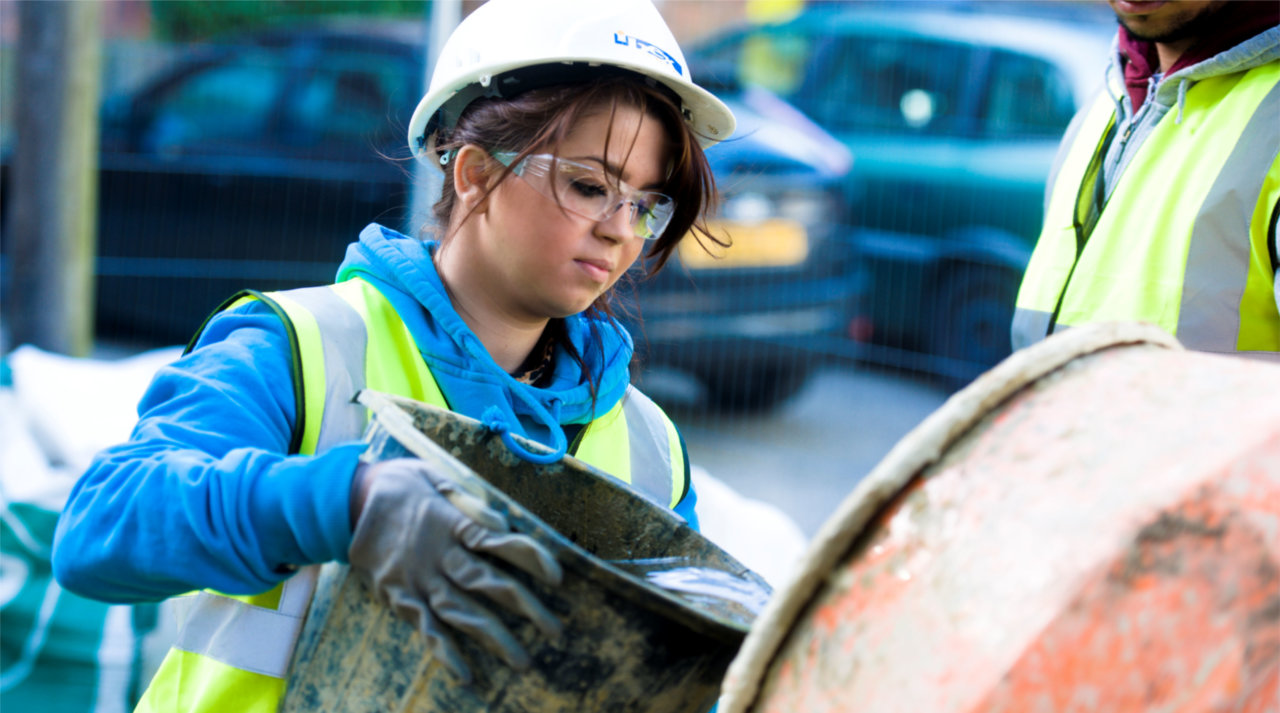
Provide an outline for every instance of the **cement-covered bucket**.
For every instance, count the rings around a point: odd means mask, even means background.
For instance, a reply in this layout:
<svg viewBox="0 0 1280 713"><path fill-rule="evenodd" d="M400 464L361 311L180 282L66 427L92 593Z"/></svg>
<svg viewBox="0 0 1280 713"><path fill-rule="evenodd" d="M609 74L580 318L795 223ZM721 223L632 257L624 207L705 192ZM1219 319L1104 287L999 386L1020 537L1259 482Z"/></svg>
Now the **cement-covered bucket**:
<svg viewBox="0 0 1280 713"><path fill-rule="evenodd" d="M514 528L544 543L564 568L564 584L550 589L500 562L494 562L530 587L564 625L564 636L551 641L527 621L498 608L494 610L531 655L532 669L520 674L465 637L456 637L475 678L466 686L428 654L421 636L386 607L346 566L325 566L292 662L283 711L345 713L399 711L452 713L610 711L705 713L717 699L723 675L769 590L764 581L694 530L672 512L573 458L542 466L520 459L503 445L499 437L473 420L411 400L365 391L357 398L371 410L368 453L376 460L408 456L428 459L462 479L464 486L506 515ZM719 597L653 583L672 571L710 574Z"/></svg>
<svg viewBox="0 0 1280 713"><path fill-rule="evenodd" d="M958 393L902 440L845 500L812 541L794 579L769 602L730 668L719 713L927 711L931 713L1054 711L1256 712L1280 710L1280 366L1238 357L1187 352L1164 333L1144 325L1112 324L1076 328L1014 355Z"/></svg>

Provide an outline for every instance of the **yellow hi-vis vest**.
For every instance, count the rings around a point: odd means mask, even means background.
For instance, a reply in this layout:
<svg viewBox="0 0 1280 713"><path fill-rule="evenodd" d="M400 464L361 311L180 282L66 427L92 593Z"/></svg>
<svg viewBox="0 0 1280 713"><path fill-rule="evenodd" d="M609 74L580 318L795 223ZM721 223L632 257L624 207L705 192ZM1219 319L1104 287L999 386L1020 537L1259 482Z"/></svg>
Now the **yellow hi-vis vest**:
<svg viewBox="0 0 1280 713"><path fill-rule="evenodd" d="M253 299L261 300L284 319L294 345L294 386L298 413L290 451L310 455L361 437L368 419L364 407L350 401L358 389L369 388L448 408L445 400L400 316L376 288L359 278L333 285L272 293L247 293L228 301L220 311ZM142 712L274 713L283 699L290 661L314 591L319 565L305 567L273 589L257 595L233 596L205 591L183 598L192 601L175 643L166 656L136 710ZM674 507L688 490L688 474L682 445L672 422L657 405L630 386L618 405L586 426L574 456L620 479L650 498Z"/></svg>
<svg viewBox="0 0 1280 713"><path fill-rule="evenodd" d="M1090 234L1086 228L1107 141L1115 121L1113 103L1104 91L1082 117L1076 139L1065 148L1059 173L1050 190L1043 231L1032 255L1018 295L1011 336L1016 349L1068 327L1098 321L1147 321L1167 330L1189 348L1212 352L1256 352L1250 356L1275 360L1280 349L1280 316L1277 312L1275 240L1280 181L1280 63L1274 61L1243 72L1202 79L1187 89L1184 106L1170 111L1157 124L1120 175Z"/></svg>

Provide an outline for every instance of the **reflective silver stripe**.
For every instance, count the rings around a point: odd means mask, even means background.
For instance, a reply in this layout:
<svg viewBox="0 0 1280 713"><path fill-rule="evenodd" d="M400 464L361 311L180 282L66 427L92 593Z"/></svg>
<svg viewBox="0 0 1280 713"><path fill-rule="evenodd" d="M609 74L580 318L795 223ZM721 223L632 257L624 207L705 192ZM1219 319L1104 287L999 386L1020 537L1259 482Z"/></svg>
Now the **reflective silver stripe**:
<svg viewBox="0 0 1280 713"><path fill-rule="evenodd" d="M1280 149L1280 133L1276 129L1276 117L1280 115L1280 84L1272 87L1244 129L1205 198L1194 223L1188 253L1176 337L1190 350L1227 351L1236 348L1240 331L1240 310L1250 263L1250 225L1263 184Z"/></svg>
<svg viewBox="0 0 1280 713"><path fill-rule="evenodd" d="M288 296L309 311L316 321L323 348L326 380L324 409L316 446L317 452L322 452L335 444L359 438L363 433L366 423L366 410L360 405L352 402L355 393L365 387L365 358L368 339L366 324L361 315L328 286L289 291ZM308 398L315 393L314 385L306 386Z"/></svg>
<svg viewBox="0 0 1280 713"><path fill-rule="evenodd" d="M631 483L633 487L654 498L665 507L670 506L674 495L670 443L665 417L659 408L646 395L629 385L623 400L623 415L626 419L630 448L630 461Z"/></svg>
<svg viewBox="0 0 1280 713"><path fill-rule="evenodd" d="M173 646L177 649L208 657L232 667L278 678L285 678L316 582L319 566L314 565L304 568L284 582L278 610L274 610L249 604L235 598L204 592L198 594Z"/></svg>
<svg viewBox="0 0 1280 713"><path fill-rule="evenodd" d="M1227 355L1234 356L1239 356L1255 360L1273 363L1280 364L1280 352L1244 351L1237 351L1233 352L1228 352Z"/></svg>
<svg viewBox="0 0 1280 713"><path fill-rule="evenodd" d="M1023 348L1044 339L1047 334L1052 316L1050 312L1022 307L1017 307L1014 313L1011 328L1011 340L1012 348L1016 350Z"/></svg>
<svg viewBox="0 0 1280 713"><path fill-rule="evenodd" d="M305 615L313 594L321 565L312 565L302 568L292 577L284 582L278 611L291 615Z"/></svg>

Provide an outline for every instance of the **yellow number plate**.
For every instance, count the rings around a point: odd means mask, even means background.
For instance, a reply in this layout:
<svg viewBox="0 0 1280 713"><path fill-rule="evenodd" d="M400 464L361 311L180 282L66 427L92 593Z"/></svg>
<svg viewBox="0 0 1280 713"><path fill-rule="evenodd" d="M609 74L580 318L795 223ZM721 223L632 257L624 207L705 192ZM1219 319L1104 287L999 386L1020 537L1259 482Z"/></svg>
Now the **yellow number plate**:
<svg viewBox="0 0 1280 713"><path fill-rule="evenodd" d="M687 238L679 244L680 260L691 269L791 266L801 263L807 258L809 249L806 230L796 221L780 219L771 219L758 223L746 224L729 221L711 221L709 225L712 235L723 238L727 233L733 244L727 249L709 245L714 253L708 254L695 239Z"/></svg>

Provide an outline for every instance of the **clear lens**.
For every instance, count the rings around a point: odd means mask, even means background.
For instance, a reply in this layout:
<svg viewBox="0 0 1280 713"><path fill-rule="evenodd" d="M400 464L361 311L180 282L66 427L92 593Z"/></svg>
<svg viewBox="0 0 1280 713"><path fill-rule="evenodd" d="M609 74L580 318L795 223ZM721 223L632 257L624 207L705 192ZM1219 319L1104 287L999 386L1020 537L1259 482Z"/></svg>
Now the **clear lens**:
<svg viewBox="0 0 1280 713"><path fill-rule="evenodd" d="M547 154L540 154L527 157L514 167L514 172L541 193L558 202L564 209L596 222L608 220L622 208L629 210L628 221L634 235L647 240L657 239L671 221L675 206L674 199L661 193L634 189L622 182L612 180L601 168L563 159ZM493 155L506 166L515 158L515 154L503 152Z"/></svg>

